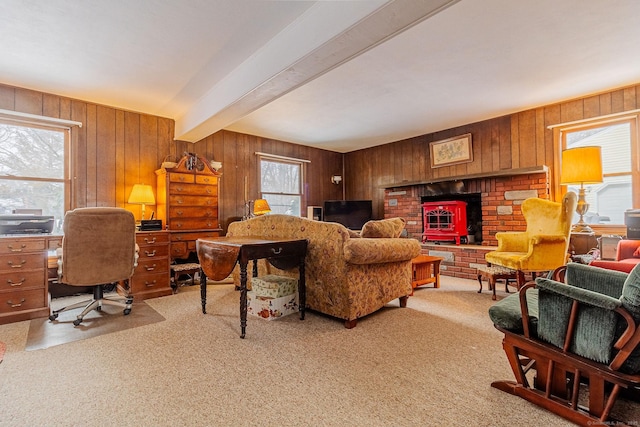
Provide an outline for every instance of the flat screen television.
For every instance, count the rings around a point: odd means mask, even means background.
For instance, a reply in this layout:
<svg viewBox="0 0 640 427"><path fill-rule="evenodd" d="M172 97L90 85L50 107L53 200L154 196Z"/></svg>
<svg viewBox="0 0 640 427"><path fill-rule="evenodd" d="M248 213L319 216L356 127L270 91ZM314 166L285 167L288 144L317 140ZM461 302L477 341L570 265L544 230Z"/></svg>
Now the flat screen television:
<svg viewBox="0 0 640 427"><path fill-rule="evenodd" d="M372 200L330 200L324 202L324 221L331 222L337 222L352 230L360 230L365 223L372 219Z"/></svg>

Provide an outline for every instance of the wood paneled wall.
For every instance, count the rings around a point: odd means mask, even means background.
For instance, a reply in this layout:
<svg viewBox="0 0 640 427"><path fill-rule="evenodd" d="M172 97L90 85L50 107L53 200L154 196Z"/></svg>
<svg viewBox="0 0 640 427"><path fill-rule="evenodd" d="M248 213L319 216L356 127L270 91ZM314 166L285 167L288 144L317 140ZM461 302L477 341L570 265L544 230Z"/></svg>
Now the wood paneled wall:
<svg viewBox="0 0 640 427"><path fill-rule="evenodd" d="M140 215L140 206L126 204L132 186L137 183L156 185L155 171L167 154L176 153L176 145L173 141L174 123L172 119L137 113L83 101L6 85L0 85L0 108L20 112L82 122L82 127L72 129L71 148L72 182L71 209L78 207L109 206L125 207L133 212L138 219Z"/></svg>
<svg viewBox="0 0 640 427"><path fill-rule="evenodd" d="M640 85L634 85L597 94L462 126L345 154L345 182L347 199L374 199L374 217L382 218L384 214L384 188L405 182L425 182L446 177L457 177L474 174L488 174L499 171L545 165L550 166L552 177L555 152L552 132L547 126L632 110L640 108ZM473 162L446 167L430 168L429 143L467 133L472 133Z"/></svg>
<svg viewBox="0 0 640 427"><path fill-rule="evenodd" d="M315 205L322 206L325 200L342 199L342 186L331 183L330 177L337 174L342 176L342 154L265 138L223 130L199 141L190 147L192 151L210 160L220 161L223 165L221 171L223 175L220 181L220 217L224 228L232 221L243 215L244 205L244 187L246 179L248 198L252 200L259 197L259 169L256 152L265 153L310 161L306 166L306 172L303 180L304 184L303 216L306 216L306 206Z"/></svg>
<svg viewBox="0 0 640 427"><path fill-rule="evenodd" d="M143 114L50 94L0 84L0 109L10 110L82 122L83 126L73 132L72 157L74 175L72 208L88 206L120 206L132 210L139 218L139 206L126 204L132 185L142 182L156 186L155 171L167 155L178 157L184 152L194 152L209 159L223 162L220 195L220 216L223 227L243 214L245 176L247 181L249 199L257 199L259 186L256 151L302 159L310 160L305 175L305 205L322 205L324 200L342 199L342 186L330 183L331 175L343 175L343 158L345 194L346 199L373 199L375 218L384 217L384 188L405 182L422 182L430 180L544 165L553 167L554 154L553 133L547 126L640 108L640 85L630 86L412 138L363 150L342 154L295 144L227 131L220 131L194 144L173 140L174 120ZM430 168L429 143L466 133L472 133L473 162L440 168Z"/></svg>
<svg viewBox="0 0 640 427"><path fill-rule="evenodd" d="M255 152L262 152L284 156L310 160L305 175L305 202L310 205L322 205L324 199L342 199L342 187L330 183L331 175L342 174L342 154L289 143L226 131L220 131L195 144L182 141L174 141L174 120L120 109L26 89L0 84L0 109L82 122L83 126L72 130L72 148L71 156L73 179L71 208L93 206L113 206L124 207L140 218L140 206L126 204L132 186L137 183L146 183L156 187L156 171L167 156L178 158L185 152L194 152L210 160L214 159L223 162L220 195L220 217L224 229L230 221L243 215L244 201L244 180L247 176L249 199L255 199L258 195L258 172ZM156 208L148 206L147 214Z"/></svg>

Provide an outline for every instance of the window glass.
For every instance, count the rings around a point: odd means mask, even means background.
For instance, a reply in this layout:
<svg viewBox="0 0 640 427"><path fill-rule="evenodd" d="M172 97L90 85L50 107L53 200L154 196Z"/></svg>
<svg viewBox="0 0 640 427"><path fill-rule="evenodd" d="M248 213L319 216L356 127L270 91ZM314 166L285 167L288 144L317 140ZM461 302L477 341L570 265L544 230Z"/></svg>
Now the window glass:
<svg viewBox="0 0 640 427"><path fill-rule="evenodd" d="M624 224L624 211L633 208L632 187L632 173L631 126L629 122L620 123L566 131L565 138L565 149L586 146L602 146L602 157L603 183L584 185L586 200L589 205L589 210L584 216L585 222L592 224ZM577 195L580 189L580 185L569 185L567 191L574 191ZM576 213L574 223L578 221L579 217Z"/></svg>
<svg viewBox="0 0 640 427"><path fill-rule="evenodd" d="M272 213L277 213L297 216L301 216L302 184L302 164L300 163L272 160L264 158L260 160L261 174L261 190L262 198L266 199L270 206Z"/></svg>
<svg viewBox="0 0 640 427"><path fill-rule="evenodd" d="M0 122L0 214L11 214L17 209L40 209L43 215L52 215L57 219L62 219L65 211L65 143L68 132L62 129L33 126L10 122Z"/></svg>

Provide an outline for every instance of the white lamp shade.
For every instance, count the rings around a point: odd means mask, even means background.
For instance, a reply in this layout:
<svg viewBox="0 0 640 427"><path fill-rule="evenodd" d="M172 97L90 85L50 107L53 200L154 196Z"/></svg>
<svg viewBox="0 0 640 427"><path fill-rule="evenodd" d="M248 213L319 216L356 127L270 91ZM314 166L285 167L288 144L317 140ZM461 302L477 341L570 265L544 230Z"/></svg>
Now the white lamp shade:
<svg viewBox="0 0 640 427"><path fill-rule="evenodd" d="M587 146L568 149L562 152L561 177L561 184L565 185L572 184L594 184L603 182L601 154L601 147L597 146Z"/></svg>

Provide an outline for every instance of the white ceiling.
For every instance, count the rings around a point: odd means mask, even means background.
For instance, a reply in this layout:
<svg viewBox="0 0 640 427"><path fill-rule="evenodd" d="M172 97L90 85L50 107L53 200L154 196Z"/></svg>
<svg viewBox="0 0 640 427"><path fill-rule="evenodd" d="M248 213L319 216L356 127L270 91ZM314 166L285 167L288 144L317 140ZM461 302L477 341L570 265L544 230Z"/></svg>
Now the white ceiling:
<svg viewBox="0 0 640 427"><path fill-rule="evenodd" d="M362 0L348 1L212 0L3 0L0 21L0 83L12 85L176 119L176 139L195 142L219 130L226 129L341 152L365 148L631 84L640 83L640 2L636 0Z"/></svg>

